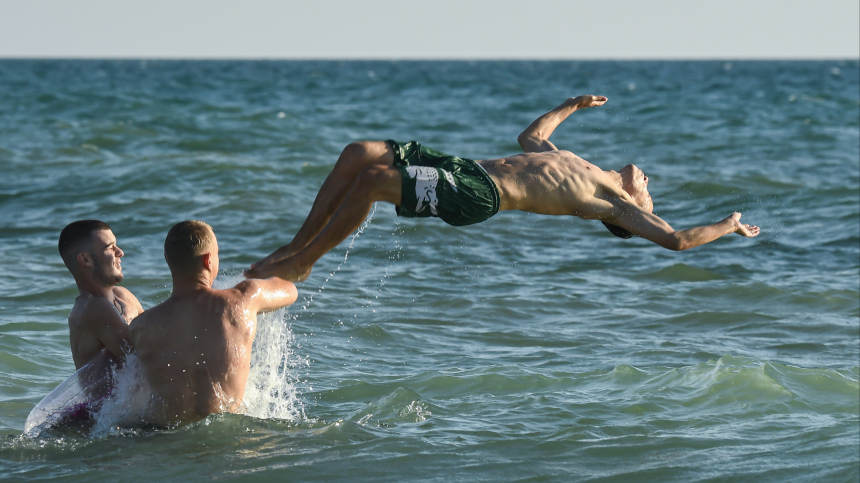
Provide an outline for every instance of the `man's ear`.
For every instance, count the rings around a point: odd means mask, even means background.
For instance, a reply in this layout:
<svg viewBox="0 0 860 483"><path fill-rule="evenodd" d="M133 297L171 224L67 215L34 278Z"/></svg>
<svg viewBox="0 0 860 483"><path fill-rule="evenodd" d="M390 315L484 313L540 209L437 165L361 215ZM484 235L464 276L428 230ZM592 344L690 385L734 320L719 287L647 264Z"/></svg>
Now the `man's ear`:
<svg viewBox="0 0 860 483"><path fill-rule="evenodd" d="M212 268L211 263L212 265L211 253L206 253L201 255L201 258L202 266L211 272Z"/></svg>
<svg viewBox="0 0 860 483"><path fill-rule="evenodd" d="M77 254L76 259L80 266L89 267L93 267L93 260L86 252L81 252Z"/></svg>

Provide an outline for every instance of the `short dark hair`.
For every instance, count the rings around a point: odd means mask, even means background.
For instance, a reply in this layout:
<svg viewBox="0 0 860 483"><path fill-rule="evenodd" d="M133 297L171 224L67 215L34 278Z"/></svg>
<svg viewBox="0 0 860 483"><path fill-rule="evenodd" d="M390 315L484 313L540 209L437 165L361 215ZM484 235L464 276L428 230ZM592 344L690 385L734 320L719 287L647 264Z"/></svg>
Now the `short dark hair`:
<svg viewBox="0 0 860 483"><path fill-rule="evenodd" d="M67 267L71 269L70 264L76 254L80 251L83 244L91 242L93 232L100 230L112 230L107 224L99 220L79 220L69 224L62 230L59 238L58 247L59 252Z"/></svg>
<svg viewBox="0 0 860 483"><path fill-rule="evenodd" d="M629 231L623 228L613 224L608 223L603 221L604 226L614 235L621 238L626 239L632 238L633 234Z"/></svg>
<svg viewBox="0 0 860 483"><path fill-rule="evenodd" d="M185 271L190 268L195 257L202 255L214 239L214 232L209 224L196 220L189 220L178 223L171 228L164 243L164 256L172 273L176 270Z"/></svg>

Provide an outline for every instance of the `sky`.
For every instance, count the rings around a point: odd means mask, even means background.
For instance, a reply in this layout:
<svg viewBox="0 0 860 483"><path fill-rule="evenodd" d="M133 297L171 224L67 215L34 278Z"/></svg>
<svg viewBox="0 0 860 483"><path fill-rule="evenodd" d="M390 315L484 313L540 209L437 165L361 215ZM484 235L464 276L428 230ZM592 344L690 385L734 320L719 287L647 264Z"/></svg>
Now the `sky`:
<svg viewBox="0 0 860 483"><path fill-rule="evenodd" d="M555 0L419 0L279 0L0 0L0 58L58 58L315 59L786 59L860 59L860 0Z"/></svg>

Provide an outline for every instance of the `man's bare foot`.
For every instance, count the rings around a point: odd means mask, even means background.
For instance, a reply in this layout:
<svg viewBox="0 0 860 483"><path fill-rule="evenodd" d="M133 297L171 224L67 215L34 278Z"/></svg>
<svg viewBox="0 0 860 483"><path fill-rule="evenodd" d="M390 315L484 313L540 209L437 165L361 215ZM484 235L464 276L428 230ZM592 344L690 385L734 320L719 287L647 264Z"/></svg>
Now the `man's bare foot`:
<svg viewBox="0 0 860 483"><path fill-rule="evenodd" d="M289 243L279 248L269 255L258 261L252 264L250 268L253 269L267 265L279 261L283 260L295 254L300 249L293 249Z"/></svg>
<svg viewBox="0 0 860 483"><path fill-rule="evenodd" d="M253 266L244 272L245 278L254 278L263 279L273 277L278 277L285 280L293 282L301 282L307 279L311 272L312 267L308 268L301 267L296 261L291 258L287 258L282 260L273 262L262 266Z"/></svg>
<svg viewBox="0 0 860 483"><path fill-rule="evenodd" d="M604 104L608 101L608 97L603 96L585 95L583 96L579 96L573 99L575 100L577 109L581 109L600 106Z"/></svg>
<svg viewBox="0 0 860 483"><path fill-rule="evenodd" d="M758 226L740 223L741 213L736 212L729 216L735 223L736 228L735 233L747 237L754 237L760 234L760 229Z"/></svg>

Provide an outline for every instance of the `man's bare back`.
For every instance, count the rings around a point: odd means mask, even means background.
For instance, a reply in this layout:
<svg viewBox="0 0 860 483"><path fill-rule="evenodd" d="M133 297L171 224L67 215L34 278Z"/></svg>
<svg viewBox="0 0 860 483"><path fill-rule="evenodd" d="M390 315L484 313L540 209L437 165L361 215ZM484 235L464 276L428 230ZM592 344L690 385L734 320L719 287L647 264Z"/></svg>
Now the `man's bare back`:
<svg viewBox="0 0 860 483"><path fill-rule="evenodd" d="M247 280L230 289L218 290L210 288L218 271L218 249L213 232L210 245L195 248L204 251L193 256L190 264L174 262L171 268L174 283L172 296L163 303L147 311L131 323L132 341L154 395L143 416L146 423L170 426L199 420L215 412L241 412L250 365L252 346L256 332L256 319L258 312L269 311L292 304L297 298L296 286L280 279ZM176 231L180 224L172 229L165 244L165 251L170 266L169 245L172 239L188 237L181 229ZM207 224L190 228L211 231ZM180 254L174 257L190 257Z"/></svg>

